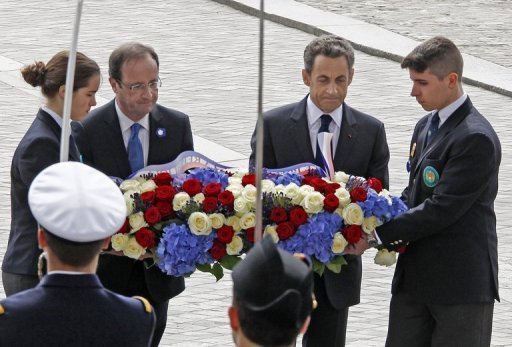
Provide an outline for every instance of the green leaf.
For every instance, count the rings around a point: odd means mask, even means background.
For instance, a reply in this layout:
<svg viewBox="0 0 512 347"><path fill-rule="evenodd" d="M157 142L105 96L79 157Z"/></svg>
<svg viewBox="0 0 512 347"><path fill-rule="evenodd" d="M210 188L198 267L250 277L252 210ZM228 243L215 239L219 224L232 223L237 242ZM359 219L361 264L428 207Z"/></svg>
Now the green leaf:
<svg viewBox="0 0 512 347"><path fill-rule="evenodd" d="M215 263L212 268L211 271L211 272L216 278L217 283L223 276L224 275L222 266L218 263Z"/></svg>
<svg viewBox="0 0 512 347"><path fill-rule="evenodd" d="M325 269L325 265L317 260L316 259L312 259L313 265L312 263L313 271L316 273L321 276L322 276Z"/></svg>
<svg viewBox="0 0 512 347"><path fill-rule="evenodd" d="M340 273L342 266L347 264L347 262L343 256L338 256L334 258L333 259L333 260L327 264L326 263L326 267L330 270L335 273Z"/></svg>
<svg viewBox="0 0 512 347"><path fill-rule="evenodd" d="M241 259L239 256L231 255L225 255L220 261L220 265L225 268L231 270L232 270L234 266L239 263Z"/></svg>
<svg viewBox="0 0 512 347"><path fill-rule="evenodd" d="M211 272L212 270L211 265L207 264L197 264L196 266L197 270L204 272L212 273Z"/></svg>

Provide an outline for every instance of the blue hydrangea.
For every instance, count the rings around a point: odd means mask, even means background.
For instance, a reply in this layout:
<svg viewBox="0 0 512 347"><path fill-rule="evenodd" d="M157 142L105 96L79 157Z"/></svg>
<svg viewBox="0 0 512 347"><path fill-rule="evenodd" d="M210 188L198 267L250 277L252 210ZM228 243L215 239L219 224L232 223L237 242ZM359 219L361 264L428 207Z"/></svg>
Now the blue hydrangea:
<svg viewBox="0 0 512 347"><path fill-rule="evenodd" d="M210 264L215 262L208 251L213 246L214 232L207 236L200 236L192 234L186 224L176 224L174 223L167 226L163 230L163 234L158 245L156 253L158 260L158 266L164 273L174 276L182 276L194 272L196 268L196 264Z"/></svg>
<svg viewBox="0 0 512 347"><path fill-rule="evenodd" d="M211 168L195 168L191 169L187 176L187 179L194 178L200 181L204 186L210 183L222 183L222 189L226 188L228 184L228 175L223 171Z"/></svg>
<svg viewBox="0 0 512 347"><path fill-rule="evenodd" d="M278 243L279 247L292 253L299 252L315 258L321 262L326 263L332 260L335 255L331 249L333 237L335 233L341 230L342 226L342 219L338 214L334 213L323 212L310 217L307 223L300 226L293 237Z"/></svg>

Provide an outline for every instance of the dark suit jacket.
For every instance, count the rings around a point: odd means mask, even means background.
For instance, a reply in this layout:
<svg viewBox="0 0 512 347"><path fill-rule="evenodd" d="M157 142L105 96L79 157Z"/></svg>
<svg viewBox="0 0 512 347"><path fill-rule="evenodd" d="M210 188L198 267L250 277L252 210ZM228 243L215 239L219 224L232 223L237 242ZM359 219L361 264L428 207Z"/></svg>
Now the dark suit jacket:
<svg viewBox="0 0 512 347"><path fill-rule="evenodd" d="M383 123L372 117L343 104L343 116L341 130L334 158L334 167L336 171L343 171L349 174L366 177L376 177L382 180L384 186L389 187L388 170L389 152ZM267 168L281 168L304 162L314 162L314 157L310 139L306 110L307 104L307 96L302 101L271 110L264 114L264 139L263 166ZM326 269L323 276L328 296L333 306L338 309L357 304L360 300L361 272L361 256L345 256L349 264L342 267L340 274L336 274ZM252 151L250 159L250 166L254 166L256 141L256 137L254 133L251 142Z"/></svg>
<svg viewBox="0 0 512 347"><path fill-rule="evenodd" d="M0 315L0 346L63 346L131 346L135 347L148 346L153 334L155 323L155 317L154 312L147 312L143 303L139 300L122 296L105 289L101 284L97 276L92 274L75 275L63 274L50 274L45 276L37 287L8 297L0 303L6 312Z"/></svg>
<svg viewBox="0 0 512 347"><path fill-rule="evenodd" d="M393 248L396 241L400 244L409 243L404 254L400 255L396 266L392 289L394 294L403 289L420 302L439 304L458 304L488 302L498 299L498 276L496 221L493 205L498 190L498 171L501 158L501 148L499 140L491 125L474 107L469 98L446 121L426 148L423 147L431 116L425 116L416 124L411 143L411 168L408 188L402 193L411 210L376 230L384 245ZM430 178L435 177L434 170L439 174L437 185L425 184L425 175L430 172Z"/></svg>
<svg viewBox="0 0 512 347"><path fill-rule="evenodd" d="M16 274L31 275L37 275L37 262L40 252L37 239L37 223L30 210L28 203L28 190L34 178L44 169L60 161L60 148L61 128L49 114L40 109L31 125L15 150L11 166L11 229L7 247L2 266L3 271ZM70 146L69 160L79 161L79 154L75 146Z"/></svg>
<svg viewBox="0 0 512 347"><path fill-rule="evenodd" d="M131 174L131 170L119 123L114 100L92 111L89 116L83 121L82 126L73 128L77 143L85 163L90 165L110 176L115 176L123 179ZM183 113L156 104L150 114L150 142L148 158L148 165L164 164L174 160L182 151L193 150L193 141L189 117ZM119 293L123 293L129 279L135 261L130 258L110 255L101 255L97 273L105 287ZM184 279L167 276L155 266L145 270L145 277L151 300L162 302L181 293L184 289ZM156 131L164 129L165 136L157 136Z"/></svg>

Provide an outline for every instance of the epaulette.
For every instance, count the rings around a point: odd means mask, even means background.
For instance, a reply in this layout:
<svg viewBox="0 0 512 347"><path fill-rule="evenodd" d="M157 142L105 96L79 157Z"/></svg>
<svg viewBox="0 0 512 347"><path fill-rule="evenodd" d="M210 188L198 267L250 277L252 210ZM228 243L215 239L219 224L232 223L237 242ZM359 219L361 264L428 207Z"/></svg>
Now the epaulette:
<svg viewBox="0 0 512 347"><path fill-rule="evenodd" d="M3 315L5 313L5 309L4 309L3 305L0 304L0 315Z"/></svg>
<svg viewBox="0 0 512 347"><path fill-rule="evenodd" d="M133 296L133 298L140 300L143 304L144 308L147 314L152 312L152 307L148 300L145 298L141 296Z"/></svg>

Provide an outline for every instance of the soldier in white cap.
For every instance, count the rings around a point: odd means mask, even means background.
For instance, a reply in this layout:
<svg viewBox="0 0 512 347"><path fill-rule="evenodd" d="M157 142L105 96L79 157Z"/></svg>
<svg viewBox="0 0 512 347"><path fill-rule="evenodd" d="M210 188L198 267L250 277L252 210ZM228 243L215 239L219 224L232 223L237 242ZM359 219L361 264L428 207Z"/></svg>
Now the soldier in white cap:
<svg viewBox="0 0 512 347"><path fill-rule="evenodd" d="M281 249L277 248L271 238L267 237L253 247L249 252L244 260L234 267L232 274L233 284L233 303L228 311L234 342L237 347L253 347L257 346L276 347L295 346L295 341L299 333L304 333L308 326L311 313L316 304L313 295L313 274L310 259L303 255L293 255Z"/></svg>
<svg viewBox="0 0 512 347"><path fill-rule="evenodd" d="M95 273L101 249L107 247L111 235L120 229L126 218L125 202L119 189L106 175L86 165L75 162L66 162L52 165L44 170L34 179L29 191L28 198L31 211L39 224L38 237L39 246L47 253L48 273L36 287L13 295L0 302L0 346L148 346L152 338L155 324L155 316L151 306L145 298L129 298L114 293L104 288Z"/></svg>

